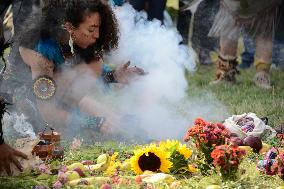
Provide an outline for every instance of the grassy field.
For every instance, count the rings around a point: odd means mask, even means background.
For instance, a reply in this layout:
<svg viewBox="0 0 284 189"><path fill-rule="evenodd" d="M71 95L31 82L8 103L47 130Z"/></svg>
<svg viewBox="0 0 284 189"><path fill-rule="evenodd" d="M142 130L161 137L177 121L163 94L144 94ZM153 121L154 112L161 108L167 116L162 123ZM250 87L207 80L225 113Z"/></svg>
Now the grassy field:
<svg viewBox="0 0 284 189"><path fill-rule="evenodd" d="M189 83L189 95L198 96L206 90L212 91L221 102L226 105L228 109L230 114L240 114L250 112L254 112L260 117L268 117L270 126L275 127L279 126L280 124L284 123L284 71L276 70L272 70L272 83L273 87L271 90L267 90L261 89L255 86L253 82L253 77L256 71L252 68L247 70L241 70L241 74L237 76L238 81L236 85L225 84L221 84L216 86L212 86L208 83L214 78L214 73L215 69L214 66L200 66L195 73L188 73L187 76Z"/></svg>
<svg viewBox="0 0 284 189"><path fill-rule="evenodd" d="M246 70L242 70L238 78L238 83L235 85L222 84L215 86L208 85L214 76L214 66L200 66L195 73L187 73L186 75L189 82L189 88L188 92L190 97L197 97L204 93L204 91L209 91L217 97L219 101L223 103L228 109L230 114L241 114L247 112L255 112L259 117L268 116L271 127L277 126L284 122L284 76L283 71L276 70L272 70L273 89L269 90L260 89L254 86L252 79L255 72L253 69ZM284 182L277 176L266 176L257 171L255 162L262 157L254 156L245 159L241 165L242 172L236 181L222 182L220 176L215 173L212 175L205 177L197 173L191 177L178 176L180 184L179 188L185 189L188 188L205 188L211 184L215 184L219 185L223 188L236 188L240 189L257 188L265 189L272 188L276 188L277 186L284 185ZM121 160L125 159L126 155L131 153L133 146L109 142L111 143L99 143L92 146L86 146L79 150L73 151L66 150L64 162L53 162L54 165L68 164L85 159L95 160L99 154L106 152L119 152ZM31 188L35 185L43 185L50 186L56 181L56 175L46 177L36 174L30 174L17 177L4 177L0 178L0 188L6 189L13 188ZM130 171L121 177L131 178L134 184L117 186L114 188L139 188L135 183L135 178ZM169 188L169 185L160 185L156 188ZM100 187L97 184L95 188Z"/></svg>

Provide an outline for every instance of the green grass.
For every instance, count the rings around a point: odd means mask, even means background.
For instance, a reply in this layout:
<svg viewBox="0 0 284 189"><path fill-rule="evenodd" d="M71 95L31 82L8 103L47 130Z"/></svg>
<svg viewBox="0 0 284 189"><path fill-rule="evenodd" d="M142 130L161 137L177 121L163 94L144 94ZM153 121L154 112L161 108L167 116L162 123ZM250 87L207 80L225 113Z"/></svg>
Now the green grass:
<svg viewBox="0 0 284 189"><path fill-rule="evenodd" d="M272 75L273 89L269 90L260 89L254 86L252 79L255 73L254 69L242 70L238 78L238 83L235 85L222 84L214 86L208 84L214 77L214 66L200 66L195 73L186 73L189 84L188 94L190 98L197 98L209 90L209 94L215 95L216 98L227 107L229 114L241 114L247 112L254 112L260 117L267 116L271 126L275 127L284 122L284 76L283 71L273 70ZM222 182L221 177L215 174L205 177L198 174L191 177L180 179L181 185L179 188L185 189L198 188L202 189L211 184L215 184L219 185L223 188L253 189L258 188L264 189L273 188L284 184L284 182L277 176L270 176L262 175L256 168L257 157L252 160L248 158L241 164L242 175L241 173L236 181ZM109 142L107 143L97 143L90 146L86 146L79 150L71 151L66 151L65 158L62 162L53 162L53 166L57 166L63 164L70 164L74 162L86 159L94 160L102 153L115 151L120 153L119 159L123 160L130 155L132 147L122 143ZM44 185L51 186L57 176L52 176L45 178L41 178L36 174L30 174L16 177L4 177L0 178L0 188L10 189L15 188L31 188L35 185ZM124 189L139 188L134 184L115 187ZM170 188L165 183L159 188ZM133 182L134 183L134 177L131 177ZM126 176L130 176L133 174L127 174Z"/></svg>
<svg viewBox="0 0 284 189"><path fill-rule="evenodd" d="M272 83L273 87L271 90L267 90L261 89L255 86L253 82L253 77L255 73L255 69L241 70L241 74L237 76L238 84L232 85L223 83L218 85L211 85L208 83L214 79L214 74L215 70L214 66L200 66L195 73L187 73L187 76L189 84L189 88L188 92L190 96L198 96L206 91L211 91L217 98L221 102L228 108L230 114L241 114L249 112L254 112L260 117L268 117L270 126L275 127L279 126L280 124L284 123L284 71L276 70L272 70Z"/></svg>

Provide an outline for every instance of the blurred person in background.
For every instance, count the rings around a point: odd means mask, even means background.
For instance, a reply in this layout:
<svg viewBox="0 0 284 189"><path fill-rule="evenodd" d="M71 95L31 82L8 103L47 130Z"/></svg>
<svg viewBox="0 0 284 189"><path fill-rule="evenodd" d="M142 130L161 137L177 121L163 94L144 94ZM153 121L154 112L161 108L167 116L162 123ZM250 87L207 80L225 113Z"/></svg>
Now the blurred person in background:
<svg viewBox="0 0 284 189"><path fill-rule="evenodd" d="M109 4L113 6L122 6L123 5L125 1L123 0L109 0Z"/></svg>
<svg viewBox="0 0 284 189"><path fill-rule="evenodd" d="M193 28L192 41L192 46L197 53L198 55L200 64L205 65L212 65L212 61L210 56L210 52L212 51L216 51L218 47L218 39L217 39L213 37L209 37L208 34L213 24L214 20L215 17L219 9L219 4L220 0L203 0L198 6L196 11L194 14Z"/></svg>
<svg viewBox="0 0 284 189"><path fill-rule="evenodd" d="M183 0L179 0L179 7L177 23L177 29L181 35L183 39L182 43L186 45L188 45L189 41L190 23L191 23L192 13L190 9L186 9L187 2Z"/></svg>
<svg viewBox="0 0 284 189"><path fill-rule="evenodd" d="M142 11L142 10L146 11L148 16L148 20L158 19L159 20L163 23L164 19L164 11L166 7L166 4L167 0L129 0L129 2L133 7L134 9L138 11Z"/></svg>
<svg viewBox="0 0 284 189"><path fill-rule="evenodd" d="M284 70L284 51L283 53L284 47L284 3L283 0L280 6L279 18L279 22L277 24L277 28L275 32L275 37L273 42L272 63L273 64L278 68L282 70L283 68ZM250 68L252 64L253 65L254 60L255 48L254 39L249 36L248 34L244 34L243 37L244 46L244 50L242 54L242 63L238 66L242 69Z"/></svg>
<svg viewBox="0 0 284 189"><path fill-rule="evenodd" d="M256 49L255 54L255 59L254 63L256 68L256 73L254 79L255 86L266 89L271 89L270 74L269 72L272 60L273 37L276 28L275 28L279 14L279 7L281 0L273 0L269 1L265 0L242 0L238 1L232 0L221 0L219 11L216 16L212 27L208 35L220 38L220 48L217 62L216 78L211 84L217 84L224 81L232 84L236 82L236 74L238 73L237 66L238 66L237 57L238 39L245 31L253 38L255 38Z"/></svg>

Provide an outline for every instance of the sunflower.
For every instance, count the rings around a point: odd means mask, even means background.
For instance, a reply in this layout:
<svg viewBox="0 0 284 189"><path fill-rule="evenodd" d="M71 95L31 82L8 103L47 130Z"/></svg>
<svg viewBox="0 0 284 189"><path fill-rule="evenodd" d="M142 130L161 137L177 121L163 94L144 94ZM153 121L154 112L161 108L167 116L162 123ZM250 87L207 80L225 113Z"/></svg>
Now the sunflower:
<svg viewBox="0 0 284 189"><path fill-rule="evenodd" d="M119 156L118 152L113 152L115 153L111 156L111 160L109 165L107 169L107 170L104 171L104 174L110 176L116 173L117 170L122 167L122 163L118 160L117 159L118 154Z"/></svg>
<svg viewBox="0 0 284 189"><path fill-rule="evenodd" d="M162 141L159 143L159 147L160 147L164 150L168 151L172 151L176 149L176 147L180 144L178 140L165 140L167 141Z"/></svg>
<svg viewBox="0 0 284 189"><path fill-rule="evenodd" d="M172 163L172 167L170 168L170 172L175 174L180 173L184 173L189 171L188 168L188 160L191 155L192 155L192 151L188 148L187 148L186 144L182 144L177 140L167 140L165 141L161 141L159 144L159 145L164 151L168 151L170 153L170 157L169 159Z"/></svg>
<svg viewBox="0 0 284 189"><path fill-rule="evenodd" d="M192 151L188 148L187 149L186 144L182 144L177 140L168 140L166 141L161 141L159 144L160 147L164 150L168 151L172 154L176 151L182 155L183 155L185 159L187 159L192 155Z"/></svg>
<svg viewBox="0 0 284 189"><path fill-rule="evenodd" d="M156 146L155 144L151 144L148 146L143 147L145 148L139 149L134 151L134 155L130 160L132 170L137 174L141 174L146 170L154 172L162 172L167 173L169 172L172 165L172 164L168 159L170 155L169 153Z"/></svg>
<svg viewBox="0 0 284 189"><path fill-rule="evenodd" d="M192 151L188 148L187 148L185 144L184 145L180 144L177 148L177 151L184 156L185 159L187 159L192 155Z"/></svg>
<svg viewBox="0 0 284 189"><path fill-rule="evenodd" d="M111 162L108 168L106 168L108 169L104 171L104 174L108 176L114 175L117 171L119 169L123 166L122 165L120 161L116 161L118 162Z"/></svg>

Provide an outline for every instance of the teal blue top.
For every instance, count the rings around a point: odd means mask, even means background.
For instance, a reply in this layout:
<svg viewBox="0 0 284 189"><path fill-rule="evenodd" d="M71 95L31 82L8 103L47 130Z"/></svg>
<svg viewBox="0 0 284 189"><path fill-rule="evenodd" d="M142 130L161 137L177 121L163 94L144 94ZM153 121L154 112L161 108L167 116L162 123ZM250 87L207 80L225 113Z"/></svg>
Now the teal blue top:
<svg viewBox="0 0 284 189"><path fill-rule="evenodd" d="M52 61L58 66L64 63L65 60L61 52L60 46L59 45L55 40L51 39L43 39L45 40L40 40L36 45L34 50L42 55L51 61Z"/></svg>
<svg viewBox="0 0 284 189"><path fill-rule="evenodd" d="M54 62L56 67L61 65L64 64L65 60L62 54L59 44L54 40L50 38L49 39L39 40L39 41L36 45L34 50L42 55L51 61ZM104 64L103 67L103 74L109 72L113 70L106 64Z"/></svg>

